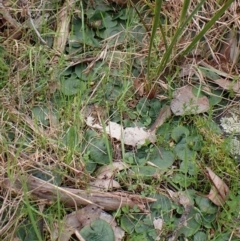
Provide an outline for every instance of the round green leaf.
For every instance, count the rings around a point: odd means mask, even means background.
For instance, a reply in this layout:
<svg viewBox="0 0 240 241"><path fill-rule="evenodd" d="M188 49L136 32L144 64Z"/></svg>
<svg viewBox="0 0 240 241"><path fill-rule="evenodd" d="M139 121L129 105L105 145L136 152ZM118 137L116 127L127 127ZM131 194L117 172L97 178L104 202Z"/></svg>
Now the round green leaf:
<svg viewBox="0 0 240 241"><path fill-rule="evenodd" d="M198 166L195 162L191 161L182 161L180 165L180 169L183 173L187 173L191 175L197 175L199 171L199 167Z"/></svg>
<svg viewBox="0 0 240 241"><path fill-rule="evenodd" d="M185 235L185 237L189 237L193 235L200 229L201 225L201 223L197 221L196 221L195 217L198 212L193 208L192 207L189 213L186 218L187 222L187 224L180 228L179 232Z"/></svg>
<svg viewBox="0 0 240 241"><path fill-rule="evenodd" d="M185 161L191 160L195 160L196 154L196 152L192 150L190 150L187 143L181 142L176 145L174 149L177 156L180 160Z"/></svg>
<svg viewBox="0 0 240 241"><path fill-rule="evenodd" d="M174 154L170 151L163 149L165 148L159 147L161 148L154 148L154 150L150 153L149 157L149 161L153 163L161 169L166 169L170 167L173 163L175 159Z"/></svg>
<svg viewBox="0 0 240 241"><path fill-rule="evenodd" d="M111 16L109 15L107 15L103 20L103 24L105 28L112 28L116 26L117 26L117 21L113 21Z"/></svg>
<svg viewBox="0 0 240 241"><path fill-rule="evenodd" d="M222 100L222 91L218 90L212 90L212 93L214 93L210 95L209 100L210 105L213 106L219 104Z"/></svg>
<svg viewBox="0 0 240 241"><path fill-rule="evenodd" d="M115 239L114 233L111 227L106 221L99 219L91 223L91 225L88 225L81 229L80 233L85 240L88 241L114 241Z"/></svg>
<svg viewBox="0 0 240 241"><path fill-rule="evenodd" d="M206 241L207 240L207 236L206 233L199 231L201 232L197 232L194 236L194 241Z"/></svg>
<svg viewBox="0 0 240 241"><path fill-rule="evenodd" d="M174 128L171 134L172 139L176 142L179 142L182 137L185 137L189 135L189 131L186 127L182 126L178 126Z"/></svg>
<svg viewBox="0 0 240 241"><path fill-rule="evenodd" d="M85 70L87 66L84 64L79 64L75 66L75 72L78 78L82 80L86 81L88 80L88 76L86 74L85 75L83 71Z"/></svg>
<svg viewBox="0 0 240 241"><path fill-rule="evenodd" d="M22 241L35 241L42 240L41 234L41 231L43 230L38 230L38 234L36 233L33 225L30 220L31 219L25 219L18 227L16 232L16 236ZM36 216L35 218L37 218ZM41 239L39 239L40 237Z"/></svg>
<svg viewBox="0 0 240 241"><path fill-rule="evenodd" d="M203 219L203 224L202 224L205 228L209 229L213 227L214 221L215 219L216 221L216 217L217 213L213 213L215 214L204 214L203 217L202 221Z"/></svg>
<svg viewBox="0 0 240 241"><path fill-rule="evenodd" d="M49 124L49 118L48 116L49 112L48 108L39 106L36 106L32 108L32 113L34 118L41 123L46 126L50 125Z"/></svg>
<svg viewBox="0 0 240 241"><path fill-rule="evenodd" d="M179 184L181 186L186 188L186 187L190 186L192 182L191 178L190 178L184 174L178 173L177 172L174 176L173 174L172 181L175 183Z"/></svg>
<svg viewBox="0 0 240 241"><path fill-rule="evenodd" d="M109 141L104 138L98 138L93 140L87 149L87 150L90 154L89 156L92 161L99 164L106 165L110 163L111 157L109 157L107 147L107 145L109 145L110 148L108 149L112 150L111 143L108 142L108 144L106 142Z"/></svg>
<svg viewBox="0 0 240 241"><path fill-rule="evenodd" d="M63 94L69 96L74 95L81 91L82 92L84 92L86 89L86 85L81 81L76 77L78 76L73 76L67 79L63 79L61 82L61 90Z"/></svg>
<svg viewBox="0 0 240 241"><path fill-rule="evenodd" d="M169 212L172 208L172 204L170 199L166 196L162 194L157 194L152 197L158 200L156 201L150 206L152 211L155 210L157 210L165 212Z"/></svg>
<svg viewBox="0 0 240 241"><path fill-rule="evenodd" d="M132 220L129 216L125 215L121 217L121 228L128 233L132 233L134 230L136 224L136 220L135 223L133 218Z"/></svg>
<svg viewBox="0 0 240 241"><path fill-rule="evenodd" d="M195 200L197 205L199 206L199 208L203 213L208 214L215 214L217 211L217 206L214 205L208 198L197 196Z"/></svg>
<svg viewBox="0 0 240 241"><path fill-rule="evenodd" d="M188 142L188 147L193 150L198 151L200 151L203 143L203 139L202 136L198 135L194 136L187 136L186 139L187 144Z"/></svg>

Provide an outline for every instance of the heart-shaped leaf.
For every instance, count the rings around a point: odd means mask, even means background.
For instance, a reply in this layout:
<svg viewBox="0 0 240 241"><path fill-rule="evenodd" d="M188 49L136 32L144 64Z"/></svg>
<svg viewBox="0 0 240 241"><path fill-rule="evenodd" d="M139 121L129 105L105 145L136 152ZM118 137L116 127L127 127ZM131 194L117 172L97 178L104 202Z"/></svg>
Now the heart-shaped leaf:
<svg viewBox="0 0 240 241"><path fill-rule="evenodd" d="M161 169L166 169L170 167L173 163L175 159L175 157L173 153L172 152L161 147L159 148L154 148L154 150L150 153L149 158L149 162L154 164L160 168Z"/></svg>
<svg viewBox="0 0 240 241"><path fill-rule="evenodd" d="M85 240L88 241L103 241L101 240L108 241L114 241L115 239L114 233L111 227L106 221L99 219L91 223L91 225L88 225L81 229L80 233Z"/></svg>

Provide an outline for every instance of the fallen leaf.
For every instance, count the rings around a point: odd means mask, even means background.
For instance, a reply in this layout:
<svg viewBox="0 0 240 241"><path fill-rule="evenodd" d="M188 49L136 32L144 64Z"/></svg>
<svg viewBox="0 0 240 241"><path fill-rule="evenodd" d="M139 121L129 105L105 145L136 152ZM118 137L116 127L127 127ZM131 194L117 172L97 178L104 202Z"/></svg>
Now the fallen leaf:
<svg viewBox="0 0 240 241"><path fill-rule="evenodd" d="M218 206L222 206L224 204L229 192L229 188L228 187L221 178L216 175L211 169L207 167L206 169L210 179L214 185L211 189L209 194L207 196L214 204Z"/></svg>
<svg viewBox="0 0 240 241"><path fill-rule="evenodd" d="M127 145L135 146L144 144L146 141L147 140L151 142L151 143L155 143L156 141L156 137L155 132L148 131L141 127L130 127L125 129L124 128L123 137L124 143Z"/></svg>
<svg viewBox="0 0 240 241"><path fill-rule="evenodd" d="M122 162L114 162L110 164L109 165L100 167L97 171L96 173L96 177L99 179L109 179L113 177L116 173L117 172L125 169L128 168L128 165Z"/></svg>
<svg viewBox="0 0 240 241"><path fill-rule="evenodd" d="M178 89L174 94L173 99L170 106L173 113L177 116L187 115L201 113L208 111L210 107L208 99L206 96L200 97L199 98L195 96L192 92L192 87L187 85L183 87Z"/></svg>
<svg viewBox="0 0 240 241"><path fill-rule="evenodd" d="M136 94L137 92L139 96L143 96L144 94L144 84L139 78L135 78L137 79L134 79L133 85L135 90L136 90Z"/></svg>
<svg viewBox="0 0 240 241"><path fill-rule="evenodd" d="M91 187L91 190L102 189L106 190L113 189L113 188L116 189L120 188L120 184L116 181L112 179L105 179L107 180L101 179L97 179L89 183Z"/></svg>
<svg viewBox="0 0 240 241"><path fill-rule="evenodd" d="M124 129L122 126L114 122L110 121L106 127L105 128L106 133L112 138L114 138L120 141L123 141L124 144L132 146L135 146L144 144L147 140L153 143L157 142L156 141L156 136L154 131L149 131L142 127L129 127ZM104 133L104 127L99 124L93 124L94 122L94 118L90 116L88 118L87 116L86 124L91 127L99 130Z"/></svg>
<svg viewBox="0 0 240 241"><path fill-rule="evenodd" d="M169 106L166 106L162 108L157 118L150 128L149 130L152 131L156 131L156 129L162 125L167 119L171 117L172 113L171 114L171 110Z"/></svg>
<svg viewBox="0 0 240 241"><path fill-rule="evenodd" d="M159 218L158 218L155 217L153 221L154 228L159 231L161 231L163 227L163 219Z"/></svg>
<svg viewBox="0 0 240 241"><path fill-rule="evenodd" d="M94 220L99 219L100 215L103 210L100 208L94 205L89 205L81 209L76 211L76 215L78 220L81 225L81 228L87 225L90 225Z"/></svg>
<svg viewBox="0 0 240 241"><path fill-rule="evenodd" d="M236 93L240 93L240 81L233 82L227 79L218 79L213 81L215 82L215 83L225 90L232 90Z"/></svg>
<svg viewBox="0 0 240 241"><path fill-rule="evenodd" d="M194 65L190 64L184 64L186 65L181 66L181 71L179 73L179 77L182 78L187 76L187 77L191 78L196 72L196 67Z"/></svg>

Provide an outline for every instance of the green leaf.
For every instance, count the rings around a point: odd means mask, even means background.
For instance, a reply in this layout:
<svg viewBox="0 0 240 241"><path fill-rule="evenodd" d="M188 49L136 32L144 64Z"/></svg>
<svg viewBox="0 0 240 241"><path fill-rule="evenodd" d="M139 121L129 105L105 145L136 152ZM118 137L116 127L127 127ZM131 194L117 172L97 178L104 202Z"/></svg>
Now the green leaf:
<svg viewBox="0 0 240 241"><path fill-rule="evenodd" d="M209 98L209 102L211 106L213 106L219 104L222 100L222 91L218 90L212 90L212 93Z"/></svg>
<svg viewBox="0 0 240 241"><path fill-rule="evenodd" d="M40 236L41 238L40 229L38 234L36 234L35 230L30 220L26 219L18 226L16 233L16 236L22 241L39 241L39 238ZM40 240L43 240L42 237Z"/></svg>
<svg viewBox="0 0 240 241"><path fill-rule="evenodd" d="M178 158L183 161L194 160L195 160L196 155L196 151L194 151L189 148L187 143L185 142L184 144L185 139L184 139L176 145L174 149L175 152Z"/></svg>
<svg viewBox="0 0 240 241"><path fill-rule="evenodd" d="M78 78L82 80L86 81L88 80L88 76L82 72L87 68L87 65L83 64L79 64L75 66L75 72Z"/></svg>
<svg viewBox="0 0 240 241"><path fill-rule="evenodd" d="M216 219L216 217L217 213L213 213L215 214L204 214L203 217L202 221L203 221L202 225L206 228L209 229L213 227L214 226L214 222Z"/></svg>
<svg viewBox="0 0 240 241"><path fill-rule="evenodd" d="M128 239L128 241L150 241L148 237L147 238L147 233L143 233L139 234L133 233Z"/></svg>
<svg viewBox="0 0 240 241"><path fill-rule="evenodd" d="M207 68L201 67L198 68L199 70L203 75L205 77L211 80L217 80L221 78L216 72L216 71Z"/></svg>
<svg viewBox="0 0 240 241"><path fill-rule="evenodd" d="M130 234L131 233L134 231L136 221L128 216L129 215L125 215L121 217L121 228L125 231Z"/></svg>
<svg viewBox="0 0 240 241"><path fill-rule="evenodd" d="M150 205L151 210L158 210L164 212L170 212L170 211L172 208L172 204L170 199L166 196L162 194L157 194L152 197L158 200L154 202L154 203Z"/></svg>
<svg viewBox="0 0 240 241"><path fill-rule="evenodd" d="M113 36L116 35L116 36L113 40L112 39L113 43L117 41L117 43L119 43L123 42L125 35L124 31L123 33L122 31L123 31L122 27L118 25L119 26L117 26L110 28L105 29L102 33L102 31L97 35L103 39L105 39Z"/></svg>
<svg viewBox="0 0 240 241"><path fill-rule="evenodd" d="M95 38L95 34L93 30L87 27L84 28L86 29L82 29L82 24L80 20L80 24L81 23L79 26L78 24L73 26L73 33L70 37L69 39L69 43L70 47L79 47L77 46L74 46L74 44L78 44L79 46L80 47L81 46L80 44L88 45L94 47L98 47L100 46L99 42Z"/></svg>
<svg viewBox="0 0 240 241"><path fill-rule="evenodd" d="M136 41L141 44L142 42L142 40L146 34L146 32L145 28L141 25L137 25L136 27L135 25L131 31L131 34Z"/></svg>
<svg viewBox="0 0 240 241"><path fill-rule="evenodd" d="M158 148L156 147L150 154L148 160L152 163L153 163L161 169L166 169L170 167L173 163L175 159L175 158L174 154L170 151L166 150L163 148L162 147Z"/></svg>
<svg viewBox="0 0 240 241"><path fill-rule="evenodd" d="M180 185L181 187L185 187L185 188L190 186L192 183L192 182L191 178L190 178L184 174L180 173L176 173L178 174L174 174L172 178L172 181L175 183Z"/></svg>
<svg viewBox="0 0 240 241"><path fill-rule="evenodd" d="M192 91L193 95L198 98L200 98L204 96L206 96L202 90L203 86L202 88L202 85L197 85L197 84L193 86Z"/></svg>
<svg viewBox="0 0 240 241"><path fill-rule="evenodd" d="M118 25L117 21L114 21L110 15L106 15L108 16L105 16L103 20L103 24L105 28L110 28L108 29L113 28Z"/></svg>
<svg viewBox="0 0 240 241"><path fill-rule="evenodd" d="M197 205L199 206L200 211L206 214L215 214L217 211L217 206L214 205L208 198L197 196L195 200Z"/></svg>
<svg viewBox="0 0 240 241"><path fill-rule="evenodd" d="M179 142L182 137L184 137L188 136L190 132L189 131L186 127L182 126L178 126L174 128L171 134L172 139L176 142Z"/></svg>
<svg viewBox="0 0 240 241"><path fill-rule="evenodd" d="M195 136L188 136L185 138L189 148L192 150L196 151L200 151L202 147L203 143L203 139L201 135L197 135Z"/></svg>
<svg viewBox="0 0 240 241"><path fill-rule="evenodd" d="M88 160L87 162L86 160L85 167L87 171L87 172L92 173L94 172L97 166L97 163L93 162Z"/></svg>
<svg viewBox="0 0 240 241"><path fill-rule="evenodd" d="M196 176L197 175L199 171L199 167L198 166L195 162L191 161L182 161L180 165L180 170L184 173L188 173L190 175L194 176L194 175Z"/></svg>
<svg viewBox="0 0 240 241"><path fill-rule="evenodd" d="M152 178L152 177L156 172L156 168L151 166L143 166L137 167L133 166L132 169L133 171L136 175L138 177L140 176L144 178Z"/></svg>
<svg viewBox="0 0 240 241"><path fill-rule="evenodd" d="M61 84L61 90L63 94L69 96L77 94L78 92L82 92L83 93L86 89L86 84L78 79L77 76L73 75L71 77L66 79L62 79Z"/></svg>
<svg viewBox="0 0 240 241"><path fill-rule="evenodd" d="M148 225L143 222L143 220L139 221L135 224L135 232L138 233L147 233L147 232L150 228L153 229L153 225Z"/></svg>
<svg viewBox="0 0 240 241"><path fill-rule="evenodd" d="M105 0L99 0L95 2L94 1L94 6L96 10L101 10L99 11L105 12L111 10L112 10L112 8L110 4L106 4Z"/></svg>
<svg viewBox="0 0 240 241"><path fill-rule="evenodd" d="M67 148L74 149L79 143L79 139L77 131L77 128L74 126L70 126L72 127L69 127L67 131L66 132L66 133L63 138L63 142Z"/></svg>
<svg viewBox="0 0 240 241"><path fill-rule="evenodd" d="M49 112L48 108L39 106L36 106L32 108L32 113L34 118L42 124L46 126L50 125L49 124L49 118L48 116Z"/></svg>
<svg viewBox="0 0 240 241"><path fill-rule="evenodd" d="M107 150L107 145L111 146L110 147L110 150L112 150L111 144L110 142L106 143L107 140L104 138L97 138L93 140L92 140L87 150L90 154L89 156L92 161L98 164L105 165L109 164L111 159L111 157L109 157Z"/></svg>
<svg viewBox="0 0 240 241"><path fill-rule="evenodd" d="M33 176L38 178L42 180L50 182L52 184L60 186L59 185L61 184L62 180L62 176L59 171L57 167L56 169L52 171L48 170L34 169L36 170L30 171L31 175L33 175Z"/></svg>
<svg viewBox="0 0 240 241"><path fill-rule="evenodd" d="M106 221L99 219L100 220L96 220L89 225L86 226L82 229L81 229L80 233L85 240L86 241L114 241L115 239L114 233L111 227Z"/></svg>
<svg viewBox="0 0 240 241"><path fill-rule="evenodd" d="M98 62L94 64L93 68L88 74L84 73L84 71L87 67L87 65L85 64L80 64L76 65L74 71L77 76L80 80L89 81L93 81L97 79L98 78L99 70L105 70L102 68L106 67L100 62Z"/></svg>
<svg viewBox="0 0 240 241"><path fill-rule="evenodd" d="M179 232L185 235L185 237L190 237L196 233L200 228L201 227L201 223L198 221L196 221L196 219L198 212L193 208L192 207L189 213L186 218L187 222L187 224L180 228Z"/></svg>
<svg viewBox="0 0 240 241"><path fill-rule="evenodd" d="M193 241L206 241L207 240L207 236L206 233L199 231L201 232L197 232L194 236L194 237Z"/></svg>

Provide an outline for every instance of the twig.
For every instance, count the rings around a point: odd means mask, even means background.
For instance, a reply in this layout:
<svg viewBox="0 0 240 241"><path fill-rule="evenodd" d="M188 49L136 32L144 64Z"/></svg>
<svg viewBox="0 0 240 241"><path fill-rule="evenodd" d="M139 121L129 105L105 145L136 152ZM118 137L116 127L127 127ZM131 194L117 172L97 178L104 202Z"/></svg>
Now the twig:
<svg viewBox="0 0 240 241"><path fill-rule="evenodd" d="M139 195L129 194L122 192L105 192L94 190L83 190L63 187L59 187L55 185L32 176L27 176L25 185L22 183L22 179L18 177L12 183L11 179L5 178L1 184L3 188L12 190L18 192L22 190L23 185L27 186L28 190L33 196L47 200L51 202L59 200L67 207L72 207L84 205L91 203L95 205L103 207L105 210L112 211L118 210L119 208L127 205L132 209L135 205L143 212L147 213L148 211L145 206L145 204L156 201L156 199L144 197L142 197Z"/></svg>

